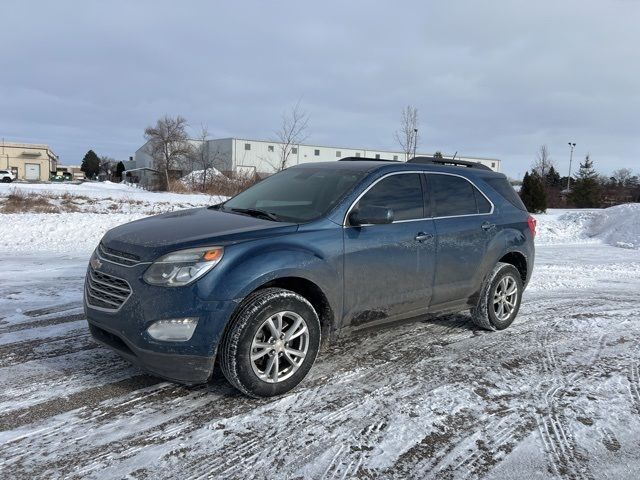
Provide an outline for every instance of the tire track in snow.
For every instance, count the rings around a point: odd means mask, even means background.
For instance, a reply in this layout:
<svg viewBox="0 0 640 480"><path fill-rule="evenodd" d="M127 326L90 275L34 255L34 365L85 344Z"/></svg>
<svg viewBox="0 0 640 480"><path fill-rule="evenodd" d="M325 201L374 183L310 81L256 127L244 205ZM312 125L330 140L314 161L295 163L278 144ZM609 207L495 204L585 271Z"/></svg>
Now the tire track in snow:
<svg viewBox="0 0 640 480"><path fill-rule="evenodd" d="M635 411L635 413L640 414L640 376L639 367L637 362L632 362L628 368L628 373L627 377L628 381L628 387L631 398Z"/></svg>
<svg viewBox="0 0 640 480"><path fill-rule="evenodd" d="M563 408L558 405L566 393L569 386L576 387L580 382L580 377L588 379L588 375L581 375L577 370L567 377L564 373L564 367L557 361L556 347L550 340L551 331L557 336L559 331L557 322L543 334L543 346L545 353L543 360L542 371L552 378L550 386L544 393L544 404L537 412L537 419L538 429L546 452L551 462L551 469L555 474L568 479L589 480L593 478L589 470L586 458L578 450L577 445L569 427L569 422L562 412ZM582 369L589 371L600 357L605 344L605 336L601 335L595 350Z"/></svg>
<svg viewBox="0 0 640 480"><path fill-rule="evenodd" d="M17 409L3 415L0 419L0 432L21 427L71 410L96 404L115 395L135 389L145 388L162 382L158 378L147 375L136 375L120 381L90 388L68 395L40 403L36 405L22 409Z"/></svg>
<svg viewBox="0 0 640 480"><path fill-rule="evenodd" d="M6 333L19 331L23 330L39 328L71 322L75 322L86 318L83 312L79 314L76 314L67 316L36 320L25 322L14 323L4 327L0 328L0 333Z"/></svg>

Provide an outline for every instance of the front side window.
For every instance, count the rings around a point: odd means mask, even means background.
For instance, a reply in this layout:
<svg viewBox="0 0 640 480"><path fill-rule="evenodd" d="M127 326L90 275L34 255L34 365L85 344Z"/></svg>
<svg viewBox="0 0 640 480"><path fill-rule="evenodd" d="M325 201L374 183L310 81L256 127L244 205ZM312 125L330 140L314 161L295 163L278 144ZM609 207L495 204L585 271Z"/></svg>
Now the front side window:
<svg viewBox="0 0 640 480"><path fill-rule="evenodd" d="M429 176L429 185L434 203L434 217L443 217L467 215L490 212L491 206L484 196L467 180L461 177L446 175L439 175L433 174Z"/></svg>
<svg viewBox="0 0 640 480"><path fill-rule="evenodd" d="M394 214L394 221L424 218L424 205L422 188L419 174L411 173L409 174L395 174L382 179L371 188L359 201L355 208L361 208L367 206L372 206L388 208L392 209Z"/></svg>
<svg viewBox="0 0 640 480"><path fill-rule="evenodd" d="M314 155L317 156L321 155L320 154L320 150L319 149L315 149L314 151Z"/></svg>
<svg viewBox="0 0 640 480"><path fill-rule="evenodd" d="M250 151L251 149L251 145L250 143L246 143L244 144L244 148L246 151Z"/></svg>
<svg viewBox="0 0 640 480"><path fill-rule="evenodd" d="M284 170L265 179L224 203L220 208L224 211L258 215L262 212L270 215L273 220L299 223L306 222L320 217L329 212L354 185L363 178L366 172L356 170L306 167L295 167Z"/></svg>

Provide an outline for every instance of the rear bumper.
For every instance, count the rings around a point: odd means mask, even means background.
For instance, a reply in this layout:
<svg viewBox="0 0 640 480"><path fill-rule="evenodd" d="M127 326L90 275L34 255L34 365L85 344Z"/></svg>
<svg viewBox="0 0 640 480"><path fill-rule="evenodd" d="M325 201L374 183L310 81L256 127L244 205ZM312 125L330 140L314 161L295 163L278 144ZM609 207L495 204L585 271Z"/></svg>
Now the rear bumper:
<svg viewBox="0 0 640 480"><path fill-rule="evenodd" d="M133 364L148 371L153 374L168 380L189 385L201 384L207 382L211 377L215 362L215 352L210 356L189 355L158 352L137 347L114 331L110 331L100 324L100 326L88 319L90 332L95 340L115 351Z"/></svg>

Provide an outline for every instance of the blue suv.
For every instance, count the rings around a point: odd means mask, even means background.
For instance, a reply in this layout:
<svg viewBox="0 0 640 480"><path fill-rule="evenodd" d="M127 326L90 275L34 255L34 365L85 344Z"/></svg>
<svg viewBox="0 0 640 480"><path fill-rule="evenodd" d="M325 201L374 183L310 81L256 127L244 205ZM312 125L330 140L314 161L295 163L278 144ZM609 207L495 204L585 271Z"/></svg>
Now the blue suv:
<svg viewBox="0 0 640 480"><path fill-rule="evenodd" d="M458 162L454 165L418 157L406 163L357 159L299 165L277 173L219 205L164 214L128 223L107 232L93 254L86 275L84 303L89 327L94 338L158 376L190 385L210 380L216 360L228 381L245 394L257 397L278 395L293 388L306 376L314 362L323 338L425 314L442 314L470 310L473 321L482 329L501 330L513 323L533 267L535 223L504 176L478 164Z"/></svg>

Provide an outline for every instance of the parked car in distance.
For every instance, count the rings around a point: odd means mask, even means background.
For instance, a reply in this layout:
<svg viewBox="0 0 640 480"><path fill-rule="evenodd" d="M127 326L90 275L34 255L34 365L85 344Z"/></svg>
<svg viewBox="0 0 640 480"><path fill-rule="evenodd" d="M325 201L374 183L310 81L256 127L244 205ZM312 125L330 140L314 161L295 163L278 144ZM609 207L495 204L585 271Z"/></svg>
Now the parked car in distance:
<svg viewBox="0 0 640 480"><path fill-rule="evenodd" d="M0 170L0 182L5 183L11 183L14 179L15 181L16 177L14 173L10 170Z"/></svg>
<svg viewBox="0 0 640 480"><path fill-rule="evenodd" d="M406 163L357 159L298 165L277 173L221 204L158 215L119 226L106 233L91 258L86 277L84 305L92 336L157 376L190 385L209 381L216 361L231 384L247 395L258 397L279 395L295 387L311 370L323 338L425 314L441 314L470 310L474 323L488 330L503 330L514 321L533 268L535 223L504 176L478 164L445 165L418 157Z"/></svg>

